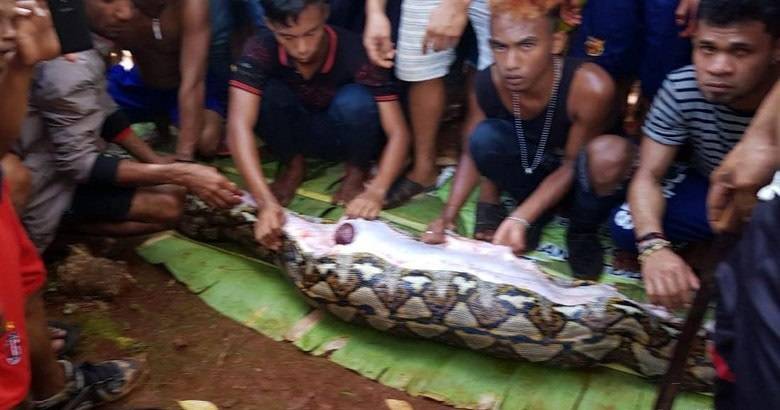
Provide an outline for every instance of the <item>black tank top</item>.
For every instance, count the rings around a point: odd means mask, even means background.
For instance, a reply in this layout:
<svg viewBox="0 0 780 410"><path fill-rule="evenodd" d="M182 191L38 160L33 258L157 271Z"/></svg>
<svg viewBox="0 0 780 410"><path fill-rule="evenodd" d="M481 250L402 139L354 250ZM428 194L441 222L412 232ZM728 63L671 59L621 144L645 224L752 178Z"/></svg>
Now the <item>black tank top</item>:
<svg viewBox="0 0 780 410"><path fill-rule="evenodd" d="M546 148L547 154L559 159L563 156L571 124L567 104L568 96L574 74L584 60L572 58L562 58L562 69L555 110L552 122L549 139ZM503 105L491 76L492 66L478 72L475 81L477 102L487 118L501 119L513 122L513 114ZM528 159L532 159L541 136L548 107L544 108L537 116L532 119L522 121L523 128L530 155Z"/></svg>

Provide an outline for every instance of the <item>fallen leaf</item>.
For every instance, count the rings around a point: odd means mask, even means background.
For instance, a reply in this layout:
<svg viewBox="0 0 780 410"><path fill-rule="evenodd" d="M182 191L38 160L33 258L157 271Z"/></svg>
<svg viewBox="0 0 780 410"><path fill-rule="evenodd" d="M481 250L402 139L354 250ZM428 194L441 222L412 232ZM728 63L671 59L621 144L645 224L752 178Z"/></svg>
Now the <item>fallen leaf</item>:
<svg viewBox="0 0 780 410"><path fill-rule="evenodd" d="M178 401L179 406L184 410L219 410L217 406L212 403L207 401L191 400L186 400L184 401Z"/></svg>
<svg viewBox="0 0 780 410"><path fill-rule="evenodd" d="M413 408L408 402L401 400L390 399L386 399L385 402L389 410L413 410Z"/></svg>

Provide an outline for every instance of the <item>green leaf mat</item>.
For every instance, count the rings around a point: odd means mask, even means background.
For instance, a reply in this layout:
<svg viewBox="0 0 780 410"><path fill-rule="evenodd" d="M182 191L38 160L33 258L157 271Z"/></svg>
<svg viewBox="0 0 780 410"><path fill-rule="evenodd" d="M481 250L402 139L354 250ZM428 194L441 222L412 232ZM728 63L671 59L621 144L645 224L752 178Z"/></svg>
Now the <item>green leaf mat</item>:
<svg viewBox="0 0 780 410"><path fill-rule="evenodd" d="M403 338L346 323L309 306L293 285L276 266L253 258L230 244L203 244L168 231L151 239L138 247L138 253L150 263L165 265L175 277L217 311L277 341L287 340L302 350L328 359L364 376L413 395L429 397L458 407L481 409L643 409L652 408L657 386L633 374L608 368L581 370L565 370L516 361L502 360L464 349L418 339ZM328 205L329 194L340 176L340 167L318 163L310 166L308 178L290 208L299 213L336 219L341 216L341 209ZM446 196L447 185L436 193L416 199L406 206L381 214L383 219L412 233L424 230L427 222L436 217ZM531 255L547 273L564 276L568 274L563 243L564 221L555 221L546 229L540 250ZM640 283L636 278L613 272L607 267L603 281L614 285L632 297L643 298ZM696 410L713 408L711 396L685 393L679 396L675 408ZM214 165L240 183L230 160L221 160ZM473 226L473 202L461 216L460 227ZM274 164L265 164L270 174Z"/></svg>

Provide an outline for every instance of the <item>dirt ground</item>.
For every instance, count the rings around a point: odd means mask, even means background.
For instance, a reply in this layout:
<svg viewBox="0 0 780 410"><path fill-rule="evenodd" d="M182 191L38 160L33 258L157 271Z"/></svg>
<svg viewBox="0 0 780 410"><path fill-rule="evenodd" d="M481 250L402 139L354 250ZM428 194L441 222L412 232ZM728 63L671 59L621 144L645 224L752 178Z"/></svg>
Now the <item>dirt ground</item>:
<svg viewBox="0 0 780 410"><path fill-rule="evenodd" d="M132 250L142 239L129 240L91 243L90 247L97 253L126 262L136 283L116 298L107 302L65 296L54 290L47 293L50 317L78 324L82 327L82 337L75 353L75 360L99 361L103 359L133 356L146 358L149 374L144 385L123 402L104 407L117 410L164 409L178 409L177 400L208 400L223 409L265 409L272 410L387 409L386 399L403 400L417 410L449 408L431 400L413 397L360 376L323 358L310 356L288 343L274 341L215 312L178 282L163 268L145 263ZM59 241L59 249L72 242L73 238Z"/></svg>

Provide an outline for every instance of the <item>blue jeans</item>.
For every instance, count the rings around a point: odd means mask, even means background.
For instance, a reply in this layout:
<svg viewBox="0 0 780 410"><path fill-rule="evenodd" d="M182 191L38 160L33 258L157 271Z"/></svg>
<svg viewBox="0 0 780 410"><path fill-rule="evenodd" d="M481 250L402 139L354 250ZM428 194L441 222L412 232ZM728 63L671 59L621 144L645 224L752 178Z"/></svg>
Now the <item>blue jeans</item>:
<svg viewBox="0 0 780 410"><path fill-rule="evenodd" d="M665 235L672 243L694 242L712 239L713 235L707 218L706 201L709 185L708 179L692 169L679 165L674 165L667 175L662 185L663 193L666 200L666 211L664 215L662 224ZM629 205L626 203L612 211L610 226L612 237L616 247L623 250L636 251L634 227Z"/></svg>
<svg viewBox="0 0 780 410"><path fill-rule="evenodd" d="M480 123L470 137L469 148L480 174L495 183L500 189L509 193L519 204L531 195L547 176L560 167L561 158L547 151L538 168L532 174L526 174L521 165L521 156L512 122L500 119L487 119ZM610 210L622 200L622 190L611 195L601 196L595 193L588 176L588 157L584 149L578 157L575 167L575 180L571 191L565 201L569 212L570 228L579 232L596 232L601 224L608 218ZM537 147L528 145L529 161L533 158ZM544 217L539 219L542 224L554 215L551 209Z"/></svg>
<svg viewBox="0 0 780 410"><path fill-rule="evenodd" d="M373 96L365 87L357 84L348 84L341 87L326 110L312 110L306 107L288 85L278 80L270 80L263 89L262 102L256 132L262 137L276 157L285 162L300 154L309 157L337 161L345 161L356 166L367 167L371 161L377 158L384 144L384 137L380 124L378 108Z"/></svg>

